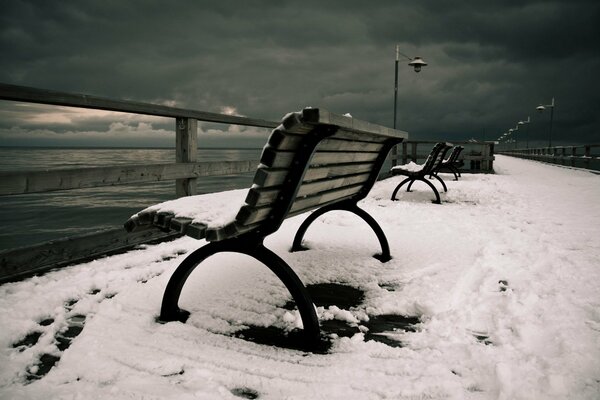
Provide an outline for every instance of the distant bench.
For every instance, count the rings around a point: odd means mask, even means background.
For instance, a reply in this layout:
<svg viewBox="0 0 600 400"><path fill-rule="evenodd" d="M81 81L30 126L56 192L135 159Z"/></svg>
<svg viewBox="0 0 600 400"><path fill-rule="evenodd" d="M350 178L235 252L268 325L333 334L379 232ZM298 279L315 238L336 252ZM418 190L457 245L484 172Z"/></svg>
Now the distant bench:
<svg viewBox="0 0 600 400"><path fill-rule="evenodd" d="M452 146L450 143L439 142L433 147L424 164L420 165L413 163L405 165L394 166L390 171L392 175L402 175L408 177L397 185L392 194L391 200L396 200L396 196L399 190L405 183L409 183L406 191L409 192L414 182L419 181L423 182L429 186L433 191L436 197L432 203L441 204L441 199L439 193L433 184L426 179L427 175L437 179L442 185L445 193L447 191L447 187L444 181L436 173L443 163L445 155Z"/></svg>
<svg viewBox="0 0 600 400"><path fill-rule="evenodd" d="M314 220L328 211L343 210L351 212L362 218L376 233L382 252L374 257L384 262L392 258L385 234L375 219L356 204L365 198L373 186L391 148L406 138L407 133L318 109L308 108L299 113L291 113L284 117L281 125L273 130L263 151L254 179L254 183L241 207L228 221L214 216L212 210L219 208L223 209L223 205L202 203L202 196L186 197L152 206L129 219L124 226L129 232L154 226L164 230L173 229L197 239L205 239L209 242L186 257L170 278L163 297L160 316L161 321L187 320L189 313L178 308L178 300L187 277L203 260L219 252L235 252L249 255L269 267L287 287L299 310L308 344L317 343L320 338L319 322L310 296L300 279L286 262L263 245L264 238L277 231L286 218L314 210L300 226L293 241L292 251L303 250L302 240L308 228Z"/></svg>

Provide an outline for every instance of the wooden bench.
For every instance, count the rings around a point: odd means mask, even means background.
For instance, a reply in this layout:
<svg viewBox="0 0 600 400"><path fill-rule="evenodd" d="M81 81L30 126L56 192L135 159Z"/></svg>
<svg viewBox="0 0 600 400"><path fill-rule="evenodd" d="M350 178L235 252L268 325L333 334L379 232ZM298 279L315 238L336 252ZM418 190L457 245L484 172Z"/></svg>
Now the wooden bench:
<svg viewBox="0 0 600 400"><path fill-rule="evenodd" d="M441 183L445 192L447 192L447 188L444 181L434 173L443 161L446 154L452 146L452 144L440 142L435 145L428 156L424 164L420 165L412 164L411 166L407 165L401 165L393 167L390 172L394 175L400 175L407 176L407 178L397 185L391 197L392 200L397 200L396 197L398 191L405 183L409 183L407 190L408 193L415 181L421 181L427 184L434 192L436 198L433 202L437 204L441 204L441 201L439 193L433 184L426 179L427 174L435 178Z"/></svg>
<svg viewBox="0 0 600 400"><path fill-rule="evenodd" d="M434 174L436 176L441 172L452 172L455 178L454 180L457 181L461 174L459 170L465 163L461 160L459 162L458 158L460 154L464 148L463 146L455 146L452 150L448 158L442 161L436 169L432 173L429 178L432 178Z"/></svg>
<svg viewBox="0 0 600 400"><path fill-rule="evenodd" d="M153 206L135 215L126 222L125 226L128 231L154 226L163 229L174 229L198 239L206 239L209 243L192 252L177 268L169 280L163 298L160 316L161 321L187 320L189 313L178 307L179 296L189 274L205 259L219 252L236 252L248 255L263 263L276 274L290 292L299 310L307 343L317 343L320 339L319 322L310 296L300 279L286 262L263 245L264 238L277 231L286 218L314 210L299 228L293 241L292 251L303 250L302 240L308 228L316 218L331 210L343 210L351 212L362 218L374 230L382 250L376 257L383 263L391 258L388 242L382 229L372 216L357 206L357 202L366 197L376 181L382 166L391 148L407 137L407 133L318 109L308 108L299 113L291 113L284 117L281 125L273 130L263 151L252 187L247 194L244 203L230 222L213 226L197 218L174 211L179 201L189 205L196 197L200 204L202 196L195 196L168 202L168 207ZM210 211L211 204L197 206Z"/></svg>

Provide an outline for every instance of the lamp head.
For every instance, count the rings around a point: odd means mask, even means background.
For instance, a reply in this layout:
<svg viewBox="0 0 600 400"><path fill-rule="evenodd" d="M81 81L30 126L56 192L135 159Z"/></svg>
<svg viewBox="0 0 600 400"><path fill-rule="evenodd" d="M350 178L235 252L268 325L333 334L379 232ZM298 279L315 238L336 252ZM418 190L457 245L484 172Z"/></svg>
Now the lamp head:
<svg viewBox="0 0 600 400"><path fill-rule="evenodd" d="M414 57L414 59L409 62L408 65L414 68L414 71L418 73L419 72L420 72L422 67L429 65L420 58L422 57Z"/></svg>
<svg viewBox="0 0 600 400"><path fill-rule="evenodd" d="M543 112L545 109L546 108L542 105L538 105L540 106L536 107L536 110L539 112Z"/></svg>

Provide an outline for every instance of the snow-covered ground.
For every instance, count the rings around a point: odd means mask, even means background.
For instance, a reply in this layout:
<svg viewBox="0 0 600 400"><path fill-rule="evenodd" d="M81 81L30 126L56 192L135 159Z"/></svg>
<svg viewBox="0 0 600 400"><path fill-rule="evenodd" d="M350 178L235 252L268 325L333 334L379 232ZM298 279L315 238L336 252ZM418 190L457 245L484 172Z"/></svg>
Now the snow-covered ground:
<svg viewBox="0 0 600 400"><path fill-rule="evenodd" d="M322 323L333 320L356 329L349 337L334 337L328 351L322 354L260 344L234 336L246 326L274 326L289 330L299 323L296 313L283 307L290 298L282 284L263 266L245 256L224 253L211 258L189 277L180 304L192 313L187 323L156 323L162 295L171 272L189 251L203 244L188 237L72 267L20 282L0 286L0 398L5 399L311 399L600 399L600 175L529 161L497 156L495 175L466 175L456 183L446 174L449 192L442 195L443 205L432 204L433 194L424 184L415 183L412 193L400 192L398 202L388 200L399 178L379 182L361 205L379 221L388 237L394 258L384 265L370 256L378 250L376 238L365 223L351 214L340 212L326 214L308 229L306 239L311 251L288 253L293 236L305 215L287 220L280 231L268 238L265 244L285 259L307 285L337 283L363 291L362 299L352 306L320 305L318 309ZM389 327L388 332L370 336L369 325L383 314L419 317L407 331Z"/></svg>

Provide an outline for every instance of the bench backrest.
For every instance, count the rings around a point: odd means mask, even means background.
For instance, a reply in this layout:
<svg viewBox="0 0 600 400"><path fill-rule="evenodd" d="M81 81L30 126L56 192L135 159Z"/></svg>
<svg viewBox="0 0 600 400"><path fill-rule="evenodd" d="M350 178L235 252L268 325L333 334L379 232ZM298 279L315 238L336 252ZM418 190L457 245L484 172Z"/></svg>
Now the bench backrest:
<svg viewBox="0 0 600 400"><path fill-rule="evenodd" d="M321 109L308 108L299 113L288 114L281 125L273 130L264 149L252 186L242 207L233 222L222 228L207 230L207 240L214 241L252 231L264 236L276 231L285 218L344 200L358 201L366 196L374 184L390 149L407 137L406 133L344 116L333 114Z"/></svg>
<svg viewBox="0 0 600 400"><path fill-rule="evenodd" d="M445 155L451 146L446 143L440 142L435 144L427 158L423 166L422 173L426 175L432 172L444 159Z"/></svg>
<svg viewBox="0 0 600 400"><path fill-rule="evenodd" d="M452 151L449 157L445 162L448 163L452 163L456 161L457 161L459 155L464 148L463 146L455 146L452 150Z"/></svg>

